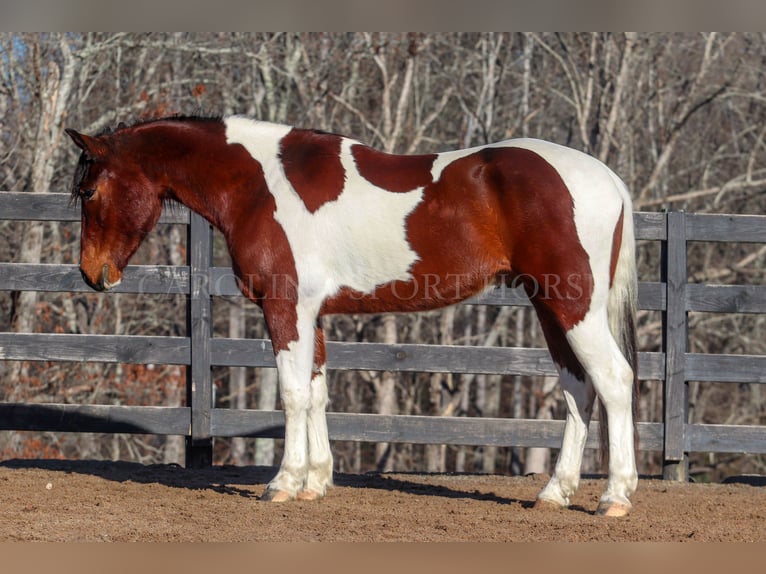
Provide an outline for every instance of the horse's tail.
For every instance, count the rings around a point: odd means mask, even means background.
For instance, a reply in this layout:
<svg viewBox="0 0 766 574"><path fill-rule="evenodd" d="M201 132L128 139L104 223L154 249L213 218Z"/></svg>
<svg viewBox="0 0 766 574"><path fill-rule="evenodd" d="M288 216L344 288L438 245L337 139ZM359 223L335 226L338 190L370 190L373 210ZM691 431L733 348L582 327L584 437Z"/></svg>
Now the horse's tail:
<svg viewBox="0 0 766 574"><path fill-rule="evenodd" d="M632 203L629 192L621 179L614 175L614 179L623 197L623 210L621 219L622 231L618 256L609 292L607 311L610 331L631 368L633 373L632 413L634 437L634 448L637 452L638 436L636 419L639 397L636 317L638 302L638 290ZM604 406L600 403L600 442L601 460L605 464L608 459L608 428Z"/></svg>

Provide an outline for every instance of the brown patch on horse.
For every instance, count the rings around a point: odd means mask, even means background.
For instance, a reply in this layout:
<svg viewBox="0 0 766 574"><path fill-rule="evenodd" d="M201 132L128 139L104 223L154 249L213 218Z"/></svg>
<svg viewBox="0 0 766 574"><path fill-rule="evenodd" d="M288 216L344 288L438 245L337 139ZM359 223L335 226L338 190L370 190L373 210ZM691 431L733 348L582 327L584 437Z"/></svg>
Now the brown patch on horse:
<svg viewBox="0 0 766 574"><path fill-rule="evenodd" d="M431 183L431 168L437 156L436 154L425 155L399 156L390 154L359 144L352 146L351 150L358 170L361 176L374 185L392 192L407 192Z"/></svg>
<svg viewBox="0 0 766 574"><path fill-rule="evenodd" d="M265 182L258 182L254 189L243 188L240 197L242 211L240 224L231 228L227 236L228 247L232 257L232 265L239 286L244 295L264 309L275 354L288 348L289 343L298 340L297 321L298 280L294 257L283 228L274 218L276 203L273 196L267 191ZM259 230L258 243L253 243L253 230ZM258 164L250 158L251 162Z"/></svg>
<svg viewBox="0 0 766 574"><path fill-rule="evenodd" d="M610 266L610 281L609 286L612 287L614 277L619 257L619 254L622 240L623 230L624 206L621 209L620 215L616 224L613 237Z"/></svg>
<svg viewBox="0 0 766 574"><path fill-rule="evenodd" d="M487 176L504 186L502 201L507 219L506 226L511 253L511 266L515 274L523 278L530 298L551 310L561 328L566 332L582 320L590 308L593 285L593 278L588 254L582 245L575 223L573 198L557 170L535 152L520 148L489 148L481 152L489 161Z"/></svg>
<svg viewBox="0 0 766 574"><path fill-rule="evenodd" d="M551 357L555 364L561 368L565 369L576 379L584 382L587 375L582 365L575 355L557 318L552 311L538 300L533 300L533 302Z"/></svg>
<svg viewBox="0 0 766 574"><path fill-rule="evenodd" d="M340 136L317 131L293 129L280 141L280 158L287 178L310 212L313 213L326 203L336 200L344 190L345 172L340 160L341 143L342 139Z"/></svg>
<svg viewBox="0 0 766 574"><path fill-rule="evenodd" d="M513 286L524 284L529 295L563 334L583 319L589 308L593 287L588 255L582 246L575 226L573 199L557 171L536 153L522 148L486 148L458 159L445 167L438 181L425 186L422 201L407 218L407 239L419 258L411 268L411 281L396 281L379 286L372 294L364 294L344 287L323 305L322 313L352 312L415 311L453 304L477 294L499 279ZM583 371L562 348L558 354L571 372Z"/></svg>

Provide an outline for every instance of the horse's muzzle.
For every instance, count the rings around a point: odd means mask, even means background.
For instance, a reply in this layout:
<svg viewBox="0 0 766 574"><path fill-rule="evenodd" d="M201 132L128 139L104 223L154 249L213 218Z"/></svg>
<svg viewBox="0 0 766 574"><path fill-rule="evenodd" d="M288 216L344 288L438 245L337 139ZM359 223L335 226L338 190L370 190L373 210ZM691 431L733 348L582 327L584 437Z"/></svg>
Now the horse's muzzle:
<svg viewBox="0 0 766 574"><path fill-rule="evenodd" d="M108 264L104 264L98 282L93 282L84 271L81 267L81 274L85 282L93 289L102 292L107 291L118 285L122 281L118 281L114 283L109 282L108 277L108 270L109 272Z"/></svg>

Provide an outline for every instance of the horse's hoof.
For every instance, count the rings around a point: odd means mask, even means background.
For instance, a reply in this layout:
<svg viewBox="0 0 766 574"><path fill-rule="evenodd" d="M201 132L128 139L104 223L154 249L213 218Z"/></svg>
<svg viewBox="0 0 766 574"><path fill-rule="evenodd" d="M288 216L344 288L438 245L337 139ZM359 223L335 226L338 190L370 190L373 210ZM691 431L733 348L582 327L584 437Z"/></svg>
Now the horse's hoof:
<svg viewBox="0 0 766 574"><path fill-rule="evenodd" d="M609 502L603 501L599 503L595 515L613 517L620 517L627 516L631 510L631 505L615 502Z"/></svg>
<svg viewBox="0 0 766 574"><path fill-rule="evenodd" d="M559 510L565 508L565 507L554 501L549 499L537 498L534 504L533 508L539 510Z"/></svg>
<svg viewBox="0 0 766 574"><path fill-rule="evenodd" d="M295 496L286 491L273 489L266 489L262 496L261 496L260 500L268 502L285 502L293 500Z"/></svg>
<svg viewBox="0 0 766 574"><path fill-rule="evenodd" d="M322 494L316 491L307 489L301 491L297 494L296 499L302 501L315 501L320 500L323 496Z"/></svg>

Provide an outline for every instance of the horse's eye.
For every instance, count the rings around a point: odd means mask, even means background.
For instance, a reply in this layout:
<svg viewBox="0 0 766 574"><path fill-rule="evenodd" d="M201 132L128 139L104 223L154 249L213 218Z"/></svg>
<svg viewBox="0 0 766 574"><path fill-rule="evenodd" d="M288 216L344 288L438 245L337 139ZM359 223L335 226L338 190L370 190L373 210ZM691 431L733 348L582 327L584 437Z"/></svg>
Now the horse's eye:
<svg viewBox="0 0 766 574"><path fill-rule="evenodd" d="M83 199L84 200L88 200L92 198L95 193L96 189L82 189L80 194Z"/></svg>

